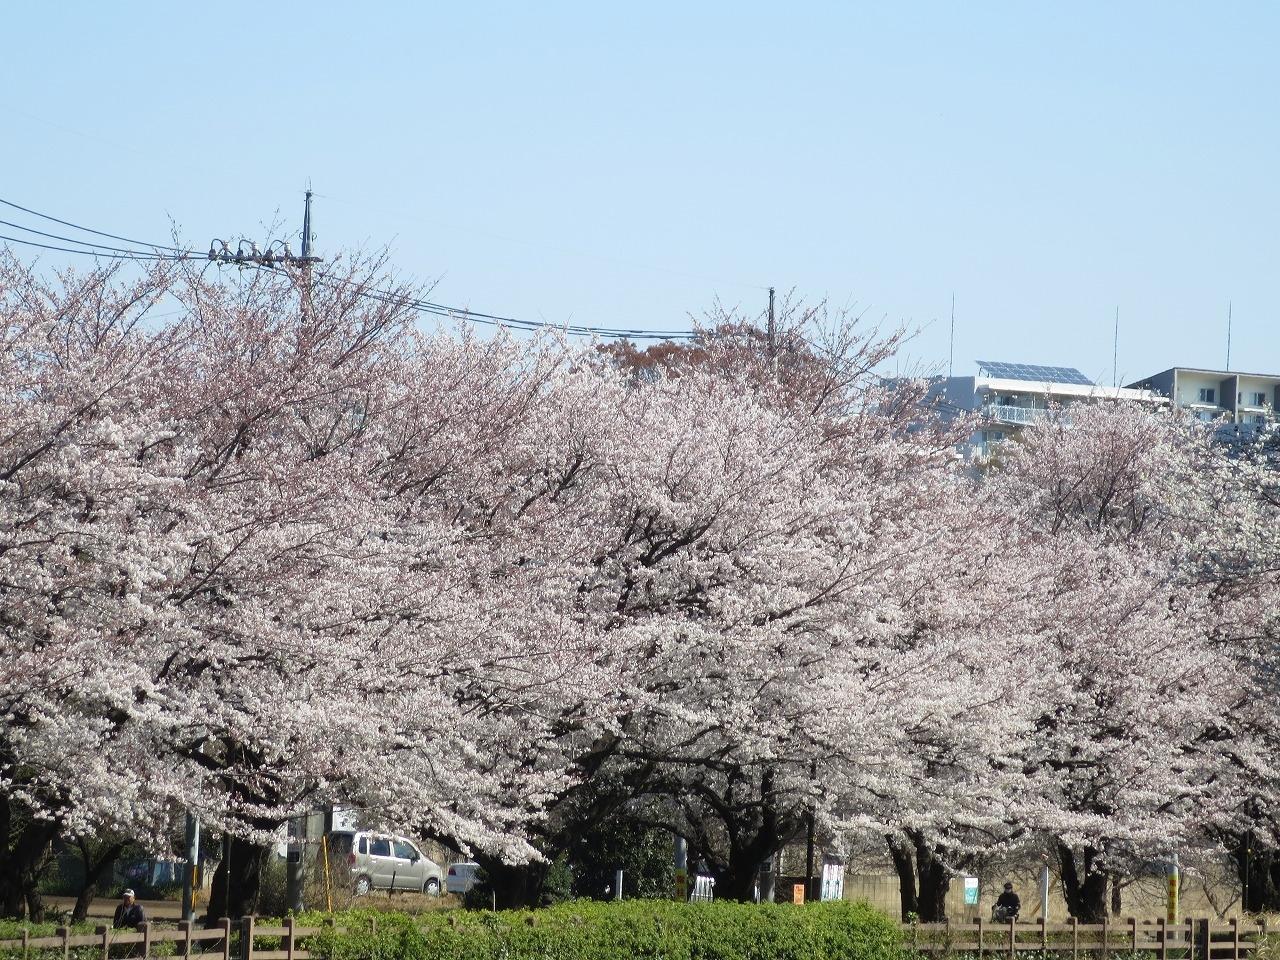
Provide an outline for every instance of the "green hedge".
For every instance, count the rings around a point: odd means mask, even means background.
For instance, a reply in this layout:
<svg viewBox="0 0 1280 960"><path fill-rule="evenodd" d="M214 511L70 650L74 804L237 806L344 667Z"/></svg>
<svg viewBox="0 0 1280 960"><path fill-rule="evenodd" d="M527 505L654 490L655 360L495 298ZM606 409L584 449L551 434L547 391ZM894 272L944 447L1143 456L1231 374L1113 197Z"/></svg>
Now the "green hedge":
<svg viewBox="0 0 1280 960"><path fill-rule="evenodd" d="M688 903L636 900L617 903L575 901L536 911L448 911L411 918L400 915L375 914L355 912L334 919L346 933L325 933L308 945L327 960L623 960L899 960L899 931L893 921L865 904L837 902L798 906L786 904ZM319 917L298 918L311 926Z"/></svg>

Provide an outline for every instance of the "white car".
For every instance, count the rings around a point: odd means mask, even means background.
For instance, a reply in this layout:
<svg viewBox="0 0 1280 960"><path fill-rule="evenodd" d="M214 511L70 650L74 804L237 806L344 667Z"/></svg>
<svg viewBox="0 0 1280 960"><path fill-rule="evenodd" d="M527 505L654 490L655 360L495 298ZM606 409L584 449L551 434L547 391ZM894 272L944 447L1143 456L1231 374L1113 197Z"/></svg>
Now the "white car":
<svg viewBox="0 0 1280 960"><path fill-rule="evenodd" d="M446 891L451 894L465 894L475 885L479 864L472 862L462 862L449 865L446 881Z"/></svg>
<svg viewBox="0 0 1280 960"><path fill-rule="evenodd" d="M442 867L424 855L413 840L405 837L365 831L334 831L329 836L331 852L339 856L345 855L350 872L352 887L356 895L364 895L375 889L422 892L431 895L438 895L442 891L444 873Z"/></svg>

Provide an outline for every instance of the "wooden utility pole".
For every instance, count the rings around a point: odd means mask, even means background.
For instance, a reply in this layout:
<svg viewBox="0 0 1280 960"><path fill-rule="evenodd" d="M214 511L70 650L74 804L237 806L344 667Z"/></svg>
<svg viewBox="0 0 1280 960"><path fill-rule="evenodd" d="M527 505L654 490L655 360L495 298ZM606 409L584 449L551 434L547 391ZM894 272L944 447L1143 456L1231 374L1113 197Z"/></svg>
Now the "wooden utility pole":
<svg viewBox="0 0 1280 960"><path fill-rule="evenodd" d="M772 286L768 288L768 303L767 334L768 351L770 358L776 356L776 332L775 309L775 290Z"/></svg>

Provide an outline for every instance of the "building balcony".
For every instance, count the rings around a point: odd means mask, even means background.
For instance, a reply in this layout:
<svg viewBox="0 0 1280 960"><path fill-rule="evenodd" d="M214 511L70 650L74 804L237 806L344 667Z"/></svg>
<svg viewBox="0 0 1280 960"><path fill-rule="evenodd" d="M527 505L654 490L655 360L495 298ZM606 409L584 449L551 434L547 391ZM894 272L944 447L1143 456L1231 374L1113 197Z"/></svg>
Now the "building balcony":
<svg viewBox="0 0 1280 960"><path fill-rule="evenodd" d="M1049 409L1042 408L995 404L985 404L981 409L983 417L991 421L1012 425L1028 425L1042 422L1050 413Z"/></svg>

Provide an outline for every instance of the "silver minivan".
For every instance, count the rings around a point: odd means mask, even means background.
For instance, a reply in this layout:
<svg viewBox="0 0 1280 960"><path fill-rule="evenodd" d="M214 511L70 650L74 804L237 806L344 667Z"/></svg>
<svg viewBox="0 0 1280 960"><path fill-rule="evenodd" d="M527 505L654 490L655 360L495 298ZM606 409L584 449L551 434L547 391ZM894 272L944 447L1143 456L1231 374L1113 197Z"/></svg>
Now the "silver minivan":
<svg viewBox="0 0 1280 960"><path fill-rule="evenodd" d="M413 840L405 837L368 831L335 831L329 835L331 855L346 857L353 889L356 895L364 895L375 889L421 892L437 896L443 888L444 872L440 865L424 855Z"/></svg>

